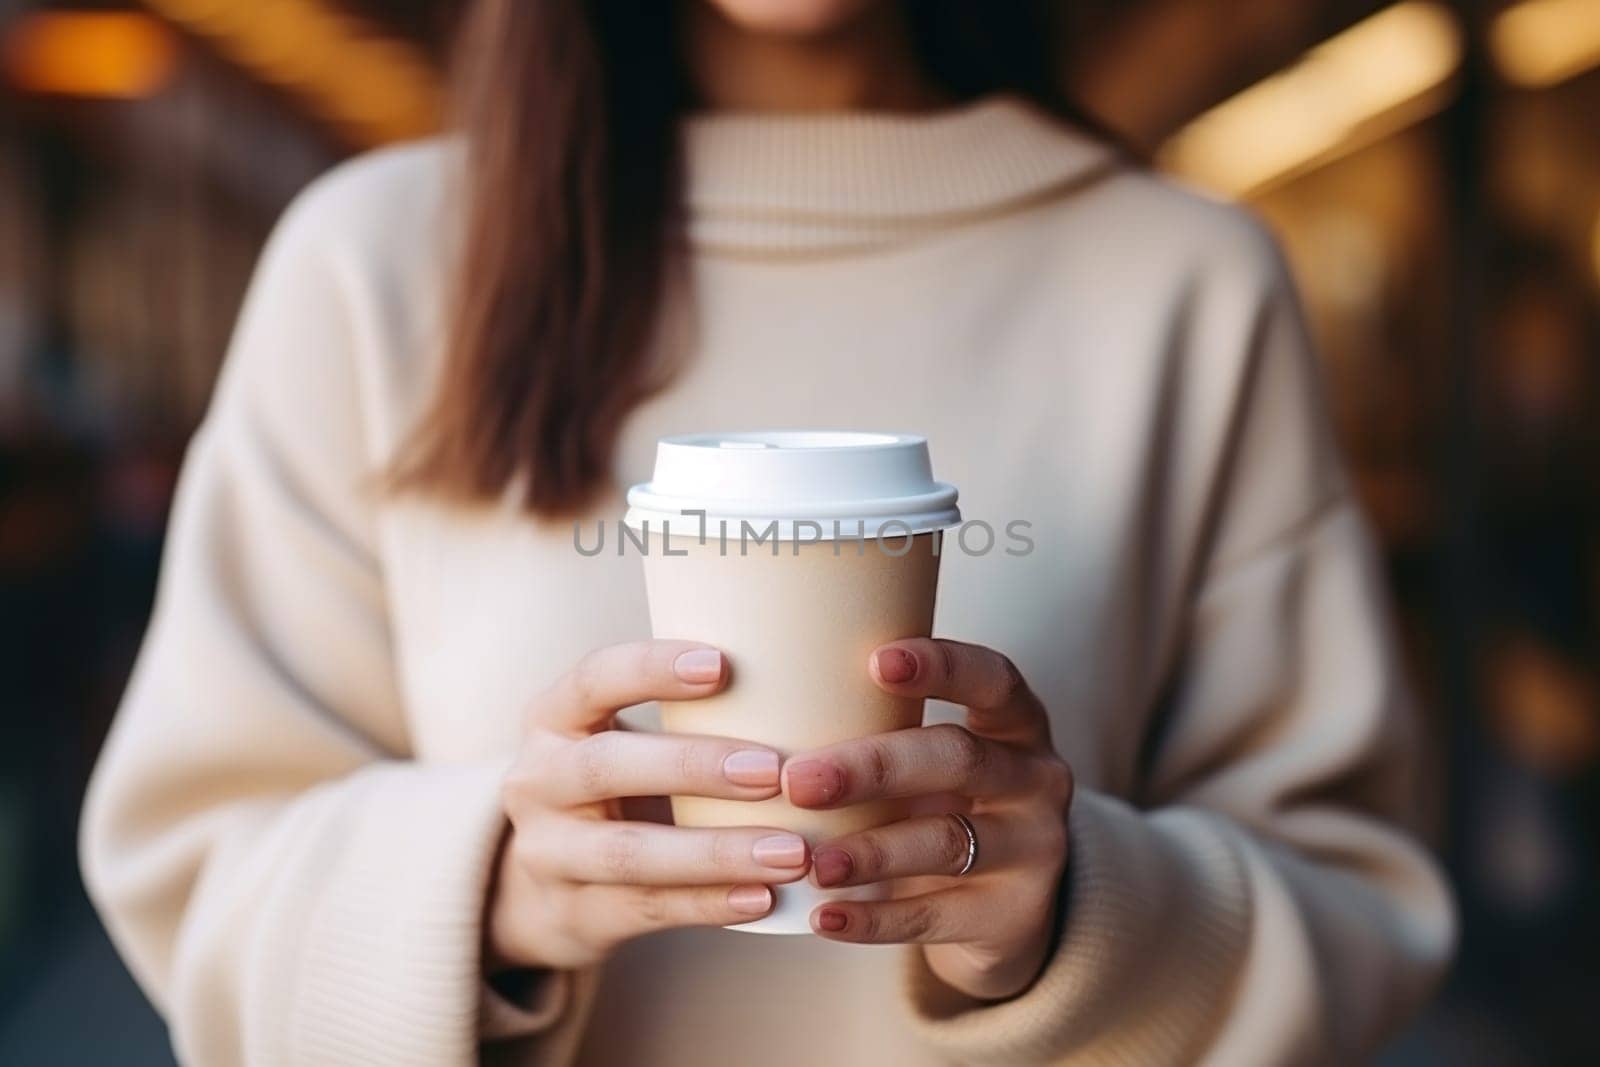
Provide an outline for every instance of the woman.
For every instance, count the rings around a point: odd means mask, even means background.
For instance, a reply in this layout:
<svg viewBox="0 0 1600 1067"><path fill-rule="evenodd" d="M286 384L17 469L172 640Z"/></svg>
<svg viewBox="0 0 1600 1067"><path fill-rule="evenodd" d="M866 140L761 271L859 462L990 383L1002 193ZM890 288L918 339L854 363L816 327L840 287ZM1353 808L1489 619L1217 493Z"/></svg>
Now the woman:
<svg viewBox="0 0 1600 1067"><path fill-rule="evenodd" d="M483 1053L518 1063L1342 1063L1369 1050L1418 1004L1450 953L1452 910L1435 868L1401 831L1409 740L1373 555L1330 443L1298 312L1276 252L1255 224L1128 165L1054 103L1044 33L1019 5L833 0L698 0L671 5L485 0L465 48L470 106L465 157L448 142L392 150L347 166L302 195L265 254L210 414L191 446L151 633L87 802L84 867L112 932L192 1063L456 1063ZM966 706L965 726L921 729L805 754L615 729L621 708L714 693L737 667L706 646L648 640L637 561L573 551L572 516L612 518L664 432L792 425L912 428L928 434L969 518L1030 521L1035 552L949 558L936 641L897 641L864 666L883 687ZM812 849L772 829L694 830L650 822L638 799L676 793L759 799L784 791L797 804L851 804L884 793L958 798L979 833L981 863L962 876L951 820L919 819ZM893 879L896 900L816 909L817 938L760 938L715 929L765 912L772 886L804 877L835 885Z"/></svg>

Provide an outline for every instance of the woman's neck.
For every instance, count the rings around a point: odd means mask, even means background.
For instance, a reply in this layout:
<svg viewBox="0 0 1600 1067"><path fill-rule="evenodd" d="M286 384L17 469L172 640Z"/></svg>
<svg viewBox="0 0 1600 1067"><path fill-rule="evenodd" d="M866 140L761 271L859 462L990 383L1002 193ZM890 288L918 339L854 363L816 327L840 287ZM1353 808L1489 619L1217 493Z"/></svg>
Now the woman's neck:
<svg viewBox="0 0 1600 1067"><path fill-rule="evenodd" d="M820 36L754 34L730 22L704 0L682 2L685 60L699 107L714 110L770 112L812 112L858 110L921 111L938 107L947 102L922 74L898 4L881 4L850 25Z"/></svg>

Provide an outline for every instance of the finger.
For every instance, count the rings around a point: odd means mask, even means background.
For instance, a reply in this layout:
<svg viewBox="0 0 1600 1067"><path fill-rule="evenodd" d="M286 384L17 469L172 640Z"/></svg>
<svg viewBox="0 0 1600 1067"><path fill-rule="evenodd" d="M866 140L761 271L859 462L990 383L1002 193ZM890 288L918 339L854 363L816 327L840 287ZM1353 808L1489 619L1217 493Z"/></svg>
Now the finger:
<svg viewBox="0 0 1600 1067"><path fill-rule="evenodd" d="M687 795L742 800L759 800L777 795L781 758L776 751L736 740L703 736L603 730L575 742L559 741L546 756L526 771L529 796L549 807L574 807L614 798L665 795Z"/></svg>
<svg viewBox="0 0 1600 1067"><path fill-rule="evenodd" d="M651 886L706 886L748 882L785 883L804 877L809 856L804 838L784 831L757 827L717 828L689 828L574 818L561 818L542 822L538 832L517 835L513 845L518 863L534 877L586 883Z"/></svg>
<svg viewBox="0 0 1600 1067"><path fill-rule="evenodd" d="M991 897L974 886L962 885L915 896L891 900L870 902L832 901L815 908L810 919L814 932L833 940L860 943L935 943L979 940L984 932L986 913L992 913L995 905Z"/></svg>
<svg viewBox="0 0 1600 1067"><path fill-rule="evenodd" d="M746 884L729 886L665 887L615 885L586 885L576 888L571 906L575 917L572 924L580 935L593 943L613 945L642 935L673 928L703 926L725 926L752 921L770 912L775 897L767 885Z"/></svg>
<svg viewBox="0 0 1600 1067"><path fill-rule="evenodd" d="M969 856L969 838L961 822L947 813L912 818L842 837L818 846L812 854L812 876L820 887L854 886L900 878L930 875L961 875ZM1025 849L1027 830L1017 817L990 814L969 814L978 841L977 858L968 875L1004 868L1014 863ZM1039 846L1047 845L1040 834Z"/></svg>
<svg viewBox="0 0 1600 1067"><path fill-rule="evenodd" d="M1010 659L994 650L962 642L928 638L908 638L879 647L869 659L869 670L875 682L886 691L906 696L931 697L968 707L970 728L983 735L1027 745L1049 746L1049 727L1046 712Z"/></svg>
<svg viewBox="0 0 1600 1067"><path fill-rule="evenodd" d="M653 640L602 647L589 653L533 703L532 720L551 729L570 732L588 732L606 727L618 710L652 700L692 700L711 695L724 687L729 673L721 652L700 643L673 640Z"/></svg>
<svg viewBox="0 0 1600 1067"><path fill-rule="evenodd" d="M991 797L1027 791L1037 784L1036 758L1030 753L974 733L959 725L946 723L860 738L790 757L783 767L784 792L792 804L808 808L833 808L874 799L946 792L968 797Z"/></svg>

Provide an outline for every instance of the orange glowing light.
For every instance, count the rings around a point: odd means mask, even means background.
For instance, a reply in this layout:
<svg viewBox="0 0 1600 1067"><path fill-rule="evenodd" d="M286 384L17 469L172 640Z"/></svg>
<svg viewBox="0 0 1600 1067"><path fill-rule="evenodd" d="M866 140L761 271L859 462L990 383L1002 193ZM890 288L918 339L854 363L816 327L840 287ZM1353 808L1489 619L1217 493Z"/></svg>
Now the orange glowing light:
<svg viewBox="0 0 1600 1067"><path fill-rule="evenodd" d="M442 94L438 73L419 49L388 36L376 26L319 0L144 0L149 7L195 35L207 40L222 54L262 81L284 88L360 144L378 144L430 134L441 126Z"/></svg>
<svg viewBox="0 0 1600 1067"><path fill-rule="evenodd" d="M1555 85L1600 65L1600 4L1593 0L1523 0L1499 14L1490 27L1490 51L1500 72L1512 84L1527 88L1543 88Z"/></svg>
<svg viewBox="0 0 1600 1067"><path fill-rule="evenodd" d="M19 18L0 41L0 68L15 87L29 93L99 98L132 99L147 97L161 90L174 77L179 57L178 43L171 31L149 16L131 12L41 12Z"/></svg>
<svg viewBox="0 0 1600 1067"><path fill-rule="evenodd" d="M1160 150L1159 161L1169 170L1225 195L1246 196L1261 192L1328 161L1387 136L1437 111L1447 100L1462 54L1461 29L1449 6L1434 0L1405 0L1384 9L1312 49L1296 63L1209 110L1180 131Z"/></svg>

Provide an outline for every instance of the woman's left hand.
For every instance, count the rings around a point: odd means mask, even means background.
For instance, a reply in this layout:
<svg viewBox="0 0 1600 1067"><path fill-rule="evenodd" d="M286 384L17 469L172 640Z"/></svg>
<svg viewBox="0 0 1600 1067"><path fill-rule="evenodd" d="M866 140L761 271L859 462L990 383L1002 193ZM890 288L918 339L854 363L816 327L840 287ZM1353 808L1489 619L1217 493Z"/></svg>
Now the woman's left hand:
<svg viewBox="0 0 1600 1067"><path fill-rule="evenodd" d="M784 791L793 805L809 808L835 808L881 798L909 797L917 814L896 823L818 844L813 853L813 878L822 887L850 886L895 879L893 899L879 902L830 902L815 909L810 919L817 934L834 940L868 943L921 943L931 971L952 988L977 999L1001 999L1022 991L1038 973L1050 945L1058 890L1067 858L1067 813L1073 793L1072 771L1053 749L1046 712L1008 658L987 648L946 640L908 638L874 650L869 669L876 684L892 694L941 699L968 707L968 726L941 724L858 739L794 756L783 767ZM967 831L949 811L966 813L976 831L979 854L970 872L959 874L970 854Z"/></svg>

